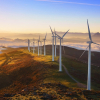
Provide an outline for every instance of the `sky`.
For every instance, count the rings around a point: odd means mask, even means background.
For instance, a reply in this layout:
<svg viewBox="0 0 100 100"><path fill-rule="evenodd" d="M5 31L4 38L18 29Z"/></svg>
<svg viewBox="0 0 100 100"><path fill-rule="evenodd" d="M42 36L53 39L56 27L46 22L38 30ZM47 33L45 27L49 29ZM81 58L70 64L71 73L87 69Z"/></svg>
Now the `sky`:
<svg viewBox="0 0 100 100"><path fill-rule="evenodd" d="M0 36L11 33L15 34L19 34L19 33L23 34L38 33L50 33L50 31L49 24L54 30L54 27L56 31L60 31L64 32L70 29L70 32L79 32L86 33L88 32L87 23L87 18L89 23L90 29L90 31L95 33L96 32L100 32L100 0L0 0Z"/></svg>

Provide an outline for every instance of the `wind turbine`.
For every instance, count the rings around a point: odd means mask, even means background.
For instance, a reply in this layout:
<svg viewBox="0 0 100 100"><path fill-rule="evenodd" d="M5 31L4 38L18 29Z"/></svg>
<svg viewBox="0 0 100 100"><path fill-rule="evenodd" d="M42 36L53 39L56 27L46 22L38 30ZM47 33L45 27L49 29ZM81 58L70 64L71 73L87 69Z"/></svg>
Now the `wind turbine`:
<svg viewBox="0 0 100 100"><path fill-rule="evenodd" d="M54 37L55 37L53 32L50 26L50 29L52 33L52 61L54 61Z"/></svg>
<svg viewBox="0 0 100 100"><path fill-rule="evenodd" d="M39 35L38 46L38 57L39 55L39 47L40 37Z"/></svg>
<svg viewBox="0 0 100 100"><path fill-rule="evenodd" d="M88 48L89 48L88 53L88 70L87 83L87 90L91 90L91 46L92 42L94 44L100 45L100 44L94 43L92 40L89 27L88 20L87 18L87 20L88 32L90 41L87 41L87 43L89 43L88 47L86 49L82 54L80 57L82 57L82 56L85 52L87 49Z"/></svg>
<svg viewBox="0 0 100 100"><path fill-rule="evenodd" d="M46 41L47 32L44 39L43 38L44 42L44 57L46 55L45 44L45 39Z"/></svg>
<svg viewBox="0 0 100 100"><path fill-rule="evenodd" d="M64 53L65 54L64 44L62 48ZM62 45L63 43L63 38L62 40Z"/></svg>
<svg viewBox="0 0 100 100"><path fill-rule="evenodd" d="M55 34L55 58L56 56L56 39L57 35ZM56 33L55 28L54 31Z"/></svg>
<svg viewBox="0 0 100 100"><path fill-rule="evenodd" d="M61 41L66 34L67 34L69 30L61 37L57 34L55 33L57 36L59 40L60 38L60 48L59 57L60 55L59 62L59 71L62 71L62 61L61 60L62 56L61 52L62 54L61 42Z"/></svg>
<svg viewBox="0 0 100 100"><path fill-rule="evenodd" d="M28 38L28 49L30 53L30 40Z"/></svg>
<svg viewBox="0 0 100 100"><path fill-rule="evenodd" d="M44 41L40 41L40 53L42 56L42 42Z"/></svg>
<svg viewBox="0 0 100 100"><path fill-rule="evenodd" d="M35 46L35 42L33 40L33 53L34 55Z"/></svg>

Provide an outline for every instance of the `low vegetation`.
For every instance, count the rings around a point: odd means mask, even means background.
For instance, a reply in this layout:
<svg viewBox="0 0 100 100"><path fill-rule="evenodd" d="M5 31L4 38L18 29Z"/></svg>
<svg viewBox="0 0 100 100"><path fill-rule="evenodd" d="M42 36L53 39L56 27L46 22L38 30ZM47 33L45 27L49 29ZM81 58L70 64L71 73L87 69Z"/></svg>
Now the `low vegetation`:
<svg viewBox="0 0 100 100"><path fill-rule="evenodd" d="M85 63L83 63L74 59L70 59L70 58L63 57L62 62L63 60L63 63L66 67L71 75L80 82L86 84L87 84L87 75L88 71L87 73L88 69L88 65ZM100 67L96 66L91 66L91 79L92 87L91 85L92 89L96 90L100 90L100 81L98 77L99 75L100 77Z"/></svg>
<svg viewBox="0 0 100 100"><path fill-rule="evenodd" d="M65 100L78 100L76 99L83 100L92 99L96 98L99 99L100 97L100 92L92 90L93 91L88 91L82 88L79 88L77 84L65 73L64 68L62 73L57 70L59 69L58 62L58 56L56 57L54 62L51 61L52 58L50 49L47 49L47 52L48 51L46 56L42 55L38 56L37 53L33 54L31 49L31 52L28 52L27 48L7 48L9 49L5 50L3 54L0 54L0 100L35 100L47 99L52 100L50 99ZM76 60L75 65L77 67L74 67L74 60L72 60L68 58L63 58L63 63L68 66L65 66L69 69L68 70L74 77L77 77L77 75L75 76L73 73L75 72L71 70L72 69L74 70L75 68L81 70L78 68ZM85 70L85 68L81 67L84 69L80 69L86 72L87 70L88 69ZM80 78L76 78L80 81L82 81ZM70 65L71 63L71 68L70 70ZM37 52L37 49L34 51ZM70 62L72 61L73 63ZM86 82L85 80L84 83Z"/></svg>

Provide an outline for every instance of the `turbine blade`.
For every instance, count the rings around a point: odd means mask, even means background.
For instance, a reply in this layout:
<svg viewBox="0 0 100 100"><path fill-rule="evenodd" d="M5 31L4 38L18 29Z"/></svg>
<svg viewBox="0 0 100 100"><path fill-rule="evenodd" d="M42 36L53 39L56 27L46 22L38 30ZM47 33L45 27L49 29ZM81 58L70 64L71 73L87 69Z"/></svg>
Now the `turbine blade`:
<svg viewBox="0 0 100 100"><path fill-rule="evenodd" d="M65 51L64 46L63 44L63 49L65 55ZM63 43L63 37L62 39L62 45Z"/></svg>
<svg viewBox="0 0 100 100"><path fill-rule="evenodd" d="M39 36L39 42L40 40L40 34Z"/></svg>
<svg viewBox="0 0 100 100"><path fill-rule="evenodd" d="M53 30L52 32L51 26L49 26L52 33L52 35L54 35Z"/></svg>
<svg viewBox="0 0 100 100"><path fill-rule="evenodd" d="M46 32L45 39L46 40L47 33Z"/></svg>
<svg viewBox="0 0 100 100"><path fill-rule="evenodd" d="M54 33L56 37L56 32L54 28Z"/></svg>
<svg viewBox="0 0 100 100"><path fill-rule="evenodd" d="M98 44L94 42L92 43L99 45L100 45L100 44Z"/></svg>
<svg viewBox="0 0 100 100"><path fill-rule="evenodd" d="M69 30L62 36L62 38L67 34Z"/></svg>
<svg viewBox="0 0 100 100"><path fill-rule="evenodd" d="M86 48L86 50L85 49L79 58L80 59L83 55L84 54L89 46Z"/></svg>
<svg viewBox="0 0 100 100"><path fill-rule="evenodd" d="M59 38L61 38L59 35L55 33L58 37Z"/></svg>
<svg viewBox="0 0 100 100"><path fill-rule="evenodd" d="M62 45L63 43L63 37L62 39Z"/></svg>
<svg viewBox="0 0 100 100"><path fill-rule="evenodd" d="M54 28L54 33L56 37L56 34L58 38L61 38L61 36L59 36L56 32Z"/></svg>
<svg viewBox="0 0 100 100"><path fill-rule="evenodd" d="M55 32L55 27L54 29L54 34Z"/></svg>
<svg viewBox="0 0 100 100"><path fill-rule="evenodd" d="M91 33L90 35L90 30L88 22L88 18L87 20L87 24L88 28L89 38L92 42Z"/></svg>
<svg viewBox="0 0 100 100"><path fill-rule="evenodd" d="M54 33L56 37L56 35L60 38L61 38L56 32L54 28Z"/></svg>

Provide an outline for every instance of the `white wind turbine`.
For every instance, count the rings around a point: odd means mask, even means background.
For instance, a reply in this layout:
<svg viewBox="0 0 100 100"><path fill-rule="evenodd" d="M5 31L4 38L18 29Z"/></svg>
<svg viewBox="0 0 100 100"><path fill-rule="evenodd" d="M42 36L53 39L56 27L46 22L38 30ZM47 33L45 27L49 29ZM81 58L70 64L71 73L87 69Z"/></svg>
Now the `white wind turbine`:
<svg viewBox="0 0 100 100"><path fill-rule="evenodd" d="M30 40L28 38L28 49L30 53Z"/></svg>
<svg viewBox="0 0 100 100"><path fill-rule="evenodd" d="M94 44L100 45L100 44L94 43L92 40L89 27L88 20L87 18L87 23L89 36L90 41L87 41L88 44L89 42L89 44L85 51L84 51L80 57L82 57L82 56L85 52L89 46L88 55L88 70L87 83L87 90L91 90L91 46L92 42Z"/></svg>
<svg viewBox="0 0 100 100"><path fill-rule="evenodd" d="M44 39L43 38L44 42L44 57L46 55L45 44L45 39L46 41L47 32Z"/></svg>
<svg viewBox="0 0 100 100"><path fill-rule="evenodd" d="M55 58L56 56L56 39L57 35L55 34ZM56 33L55 28L54 31Z"/></svg>
<svg viewBox="0 0 100 100"><path fill-rule="evenodd" d="M34 55L35 46L35 42L33 40L33 53Z"/></svg>
<svg viewBox="0 0 100 100"><path fill-rule="evenodd" d="M42 42L44 41L40 41L40 53L42 56Z"/></svg>
<svg viewBox="0 0 100 100"><path fill-rule="evenodd" d="M54 37L55 37L53 32L50 26L50 29L52 33L52 61L54 61Z"/></svg>
<svg viewBox="0 0 100 100"><path fill-rule="evenodd" d="M40 37L39 35L38 46L38 57L39 55L39 47Z"/></svg>
<svg viewBox="0 0 100 100"><path fill-rule="evenodd" d="M61 45L61 41L66 34L67 34L69 30L61 37L57 34L55 33L58 37L59 40L60 38L60 48L59 57L60 55L59 60L59 71L62 71L62 63L61 58L62 60L62 50Z"/></svg>
<svg viewBox="0 0 100 100"><path fill-rule="evenodd" d="M29 38L28 40L28 51L29 49Z"/></svg>

